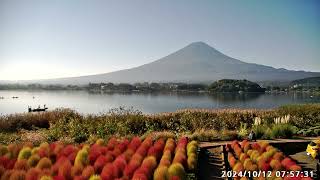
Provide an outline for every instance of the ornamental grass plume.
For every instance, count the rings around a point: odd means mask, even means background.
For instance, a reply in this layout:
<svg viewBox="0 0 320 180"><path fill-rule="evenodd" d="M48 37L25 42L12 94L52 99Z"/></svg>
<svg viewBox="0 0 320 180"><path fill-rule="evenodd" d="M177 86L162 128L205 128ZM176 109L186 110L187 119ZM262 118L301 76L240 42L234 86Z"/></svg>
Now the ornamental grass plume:
<svg viewBox="0 0 320 180"><path fill-rule="evenodd" d="M257 126L261 124L262 120L260 117L255 117L254 120L254 125Z"/></svg>
<svg viewBox="0 0 320 180"><path fill-rule="evenodd" d="M290 115L288 115L290 114L286 115L283 117L278 117L274 118L274 123L277 124L285 124L289 123L290 119Z"/></svg>

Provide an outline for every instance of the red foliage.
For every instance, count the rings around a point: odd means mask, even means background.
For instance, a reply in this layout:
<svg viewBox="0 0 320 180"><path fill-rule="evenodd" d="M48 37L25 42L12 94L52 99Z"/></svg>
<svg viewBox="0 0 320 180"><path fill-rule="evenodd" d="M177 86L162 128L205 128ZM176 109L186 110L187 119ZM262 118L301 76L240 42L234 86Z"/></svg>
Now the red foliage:
<svg viewBox="0 0 320 180"><path fill-rule="evenodd" d="M143 157L145 157L146 156L148 151L144 146L141 146L137 149L136 153L142 156Z"/></svg>
<svg viewBox="0 0 320 180"><path fill-rule="evenodd" d="M89 161L91 165L93 165L98 157L102 155L101 148L99 145L95 144L92 146L91 147L89 153Z"/></svg>
<svg viewBox="0 0 320 180"><path fill-rule="evenodd" d="M76 176L72 179L75 180L87 180L82 176Z"/></svg>
<svg viewBox="0 0 320 180"><path fill-rule="evenodd" d="M15 162L14 169L17 170L23 170L27 171L29 168L29 166L26 159L22 159L20 160Z"/></svg>
<svg viewBox="0 0 320 180"><path fill-rule="evenodd" d="M182 179L178 176L173 176L168 180L180 180Z"/></svg>
<svg viewBox="0 0 320 180"><path fill-rule="evenodd" d="M141 144L142 143L139 137L133 137L129 145L128 144L128 148L133 150L134 151L138 150L137 149Z"/></svg>
<svg viewBox="0 0 320 180"><path fill-rule="evenodd" d="M107 163L103 168L101 173L101 177L103 180L105 179L109 180L107 179L113 179L114 177L113 173L114 171L114 165L113 167L112 163Z"/></svg>
<svg viewBox="0 0 320 180"><path fill-rule="evenodd" d="M148 179L147 175L140 173L138 174L134 174L133 178L131 179L134 180L148 180Z"/></svg>
<svg viewBox="0 0 320 180"><path fill-rule="evenodd" d="M71 172L72 166L71 162L67 159L65 161L60 164L62 165L58 167L58 176L61 176L65 178L66 179L71 179Z"/></svg>
<svg viewBox="0 0 320 180"><path fill-rule="evenodd" d="M260 150L260 145L258 143L254 143L251 145L252 149L256 150Z"/></svg>
<svg viewBox="0 0 320 180"><path fill-rule="evenodd" d="M135 178L139 177L139 174L143 174L144 175L149 179L151 179L152 171L152 170L146 167L141 167L139 168L134 172L133 179L136 175L137 177Z"/></svg>
<svg viewBox="0 0 320 180"><path fill-rule="evenodd" d="M38 151L38 156L39 154L40 158L47 157L49 156L49 152L48 149L41 147L40 147Z"/></svg>
<svg viewBox="0 0 320 180"><path fill-rule="evenodd" d="M102 170L105 165L106 164L110 162L112 162L113 158L111 155L107 156L104 156L102 155L98 157L94 164L94 168L97 173L101 173Z"/></svg>
<svg viewBox="0 0 320 180"><path fill-rule="evenodd" d="M65 180L67 179L62 176L55 176L54 175L53 180Z"/></svg>
<svg viewBox="0 0 320 180"><path fill-rule="evenodd" d="M69 157L70 154L76 153L78 152L78 148L77 148L73 145L67 145L66 147L62 149L58 156L59 159L60 156L64 156Z"/></svg>
<svg viewBox="0 0 320 180"><path fill-rule="evenodd" d="M60 166L62 166L62 165L65 161L69 161L70 162L68 158L64 156L61 156L52 167L53 168L51 168L54 174L57 174Z"/></svg>
<svg viewBox="0 0 320 180"><path fill-rule="evenodd" d="M1 156L0 159L0 165L6 168L6 166L9 162L10 161L8 157L4 156ZM7 169L8 169L8 168L7 167Z"/></svg>
<svg viewBox="0 0 320 180"><path fill-rule="evenodd" d="M120 155L122 156L118 156L113 163L114 166L117 167L122 171L124 170L127 164L127 163L124 156Z"/></svg>
<svg viewBox="0 0 320 180"><path fill-rule="evenodd" d="M86 178L84 179L89 179L90 177L91 176L95 174L95 171L93 166L89 166L85 167L85 168L82 173L82 177Z"/></svg>
<svg viewBox="0 0 320 180"><path fill-rule="evenodd" d="M41 174L41 170L40 170L36 168L32 168L28 170L26 176L26 180L38 180L39 175Z"/></svg>

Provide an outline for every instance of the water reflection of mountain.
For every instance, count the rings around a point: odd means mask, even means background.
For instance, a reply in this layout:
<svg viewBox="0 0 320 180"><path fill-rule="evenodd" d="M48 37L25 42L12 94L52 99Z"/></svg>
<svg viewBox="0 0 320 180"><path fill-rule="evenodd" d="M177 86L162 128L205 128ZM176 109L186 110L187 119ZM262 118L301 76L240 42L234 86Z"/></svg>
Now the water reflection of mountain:
<svg viewBox="0 0 320 180"><path fill-rule="evenodd" d="M187 97L198 97L205 96L209 95L207 93L197 92L179 91L156 91L152 92L134 91L122 91L124 92L118 91L88 91L89 94L99 94L104 95L102 94L109 95L119 94L122 95L132 95L151 96L168 96Z"/></svg>
<svg viewBox="0 0 320 180"><path fill-rule="evenodd" d="M235 102L248 101L252 101L258 98L263 95L265 95L262 93L216 93L208 95L212 100L220 102Z"/></svg>
<svg viewBox="0 0 320 180"><path fill-rule="evenodd" d="M206 98L219 102L236 102L251 101L256 99L263 95L263 93L210 93L190 92L185 92L181 91L177 92L164 92L161 91L157 92L89 92L89 94L114 95L128 95L156 97L168 97L173 96L179 98L189 98L187 99L194 98L198 98L198 97L202 98Z"/></svg>

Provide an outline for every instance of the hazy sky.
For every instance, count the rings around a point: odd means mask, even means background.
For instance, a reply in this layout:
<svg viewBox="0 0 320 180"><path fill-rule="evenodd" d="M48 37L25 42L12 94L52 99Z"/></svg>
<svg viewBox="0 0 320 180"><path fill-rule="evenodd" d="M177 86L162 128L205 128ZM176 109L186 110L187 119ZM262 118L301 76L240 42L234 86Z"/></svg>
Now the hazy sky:
<svg viewBox="0 0 320 180"><path fill-rule="evenodd" d="M112 1L104 0L0 0L0 79L7 80L48 78L74 76L109 72L141 65L156 60L173 52L195 41L202 41L230 56L244 61L296 70L320 71L320 0L314 0L182 0L163 0L159 1L145 0L116 0Z"/></svg>

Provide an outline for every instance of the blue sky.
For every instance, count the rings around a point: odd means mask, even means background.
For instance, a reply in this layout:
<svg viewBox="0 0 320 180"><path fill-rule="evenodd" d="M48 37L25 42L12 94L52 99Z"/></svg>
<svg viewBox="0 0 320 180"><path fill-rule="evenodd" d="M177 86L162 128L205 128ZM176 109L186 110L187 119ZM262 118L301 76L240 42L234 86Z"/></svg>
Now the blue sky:
<svg viewBox="0 0 320 180"><path fill-rule="evenodd" d="M214 0L174 0L151 1L147 0L54 0L0 0L0 80L13 80L66 77L102 73L138 66L156 60L173 52L195 41L202 41L230 56L244 61L296 70L320 71L320 1L314 0Z"/></svg>

